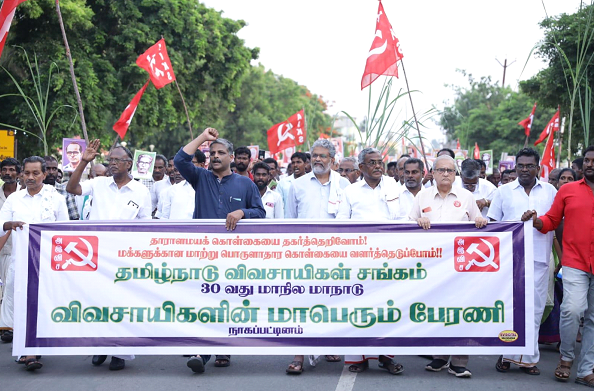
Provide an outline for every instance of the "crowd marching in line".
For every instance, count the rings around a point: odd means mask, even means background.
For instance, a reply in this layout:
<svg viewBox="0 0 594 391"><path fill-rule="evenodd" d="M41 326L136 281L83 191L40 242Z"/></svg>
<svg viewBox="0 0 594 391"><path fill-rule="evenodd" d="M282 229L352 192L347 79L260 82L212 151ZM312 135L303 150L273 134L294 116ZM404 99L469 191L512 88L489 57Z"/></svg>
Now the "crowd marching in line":
<svg viewBox="0 0 594 391"><path fill-rule="evenodd" d="M539 179L539 153L526 147L517 153L515 169L486 175L483 160L466 159L457 167L453 150L441 149L429 171L421 159L405 155L385 166L381 152L374 148L364 148L357 156L335 161L335 147L329 140L321 139L314 143L309 153L295 152L286 173L282 175L277 161L272 158L257 161L246 147L234 149L232 143L219 137L218 130L208 128L171 158L157 154L152 179L139 181L132 178L133 154L121 144L111 149L106 164L94 163L100 149L100 140L92 140L84 151L76 148L67 151L74 170L60 182L58 162L54 157L28 157L21 163L12 157L1 161L0 223L5 233L0 239L0 279L3 283L0 313L1 341L12 342L14 303L14 259L10 233L26 224L70 220L196 219L223 219L227 230L234 230L241 219L331 219L416 221L421 229L430 230L432 222L471 221L480 229L492 221L534 221L534 309L535 349L533 355L502 355L494 365L498 372L508 372L513 364L529 375L539 375L539 342L559 343L560 359L554 375L558 380L568 381L575 358L576 339L581 340L582 348L577 364L577 383L594 387L594 147L588 147L571 168L557 169L550 173L548 184ZM425 369L436 372L445 370L459 378L471 377L468 355L432 356ZM349 371L360 372L368 368L370 359L378 359L379 367L393 374L401 374L405 368L391 355L345 355ZM563 300L545 313L547 295L562 265ZM187 366L197 373L203 372L211 356L197 354L188 358ZM43 367L39 356L22 356L16 361L32 371ZM111 358L109 370L123 370L126 361L134 359L132 355L116 355ZM287 373L300 374L304 368L304 355L296 355L286 369ZM214 366L225 367L231 364L231 355L215 355ZM210 141L210 164L206 168L206 156L198 147ZM101 365L108 356L93 356L92 365ZM340 362L340 355L325 355L326 362ZM139 162L138 170L145 169Z"/></svg>

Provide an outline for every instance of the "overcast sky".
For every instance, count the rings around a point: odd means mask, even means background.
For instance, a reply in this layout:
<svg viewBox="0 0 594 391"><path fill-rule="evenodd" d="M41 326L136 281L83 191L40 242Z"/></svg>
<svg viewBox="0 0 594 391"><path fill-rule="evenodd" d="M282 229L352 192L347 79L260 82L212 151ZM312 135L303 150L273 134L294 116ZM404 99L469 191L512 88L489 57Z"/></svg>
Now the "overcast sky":
<svg viewBox="0 0 594 391"><path fill-rule="evenodd" d="M415 108L420 113L435 105L439 109L443 108L444 102L453 99L452 90L443 84L466 85L466 81L455 69L464 69L476 77L491 76L493 80L502 81L503 69L496 60L514 62L507 70L506 83L516 89L520 79L527 79L547 65L533 55L524 68L532 47L543 38L543 32L537 24L546 16L541 0L502 0L489 2L473 0L429 0L423 1L383 0L384 9L401 44L410 88L422 92L413 95ZM378 0L309 0L291 1L269 0L205 0L206 5L223 12L223 16L233 19L242 19L248 23L239 33L247 47L260 47L259 63L276 73L295 80L331 102L330 115L343 110L361 120L367 111L368 89L361 91L360 84L368 52L374 37ZM544 0L549 16L578 11L579 0ZM430 139L443 137L437 125L428 124L432 128L424 135ZM399 88L406 88L402 73L394 85ZM382 82L379 78L372 86L374 92L379 91ZM407 104L404 116L411 113Z"/></svg>

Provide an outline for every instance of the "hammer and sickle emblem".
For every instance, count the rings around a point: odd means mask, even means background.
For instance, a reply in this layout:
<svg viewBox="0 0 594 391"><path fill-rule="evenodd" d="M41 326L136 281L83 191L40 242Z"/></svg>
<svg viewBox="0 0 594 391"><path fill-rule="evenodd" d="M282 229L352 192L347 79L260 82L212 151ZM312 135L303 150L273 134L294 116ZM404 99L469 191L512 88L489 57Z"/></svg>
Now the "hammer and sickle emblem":
<svg viewBox="0 0 594 391"><path fill-rule="evenodd" d="M76 247L78 243L74 242L69 243L64 250L65 252L69 254L73 253L79 257L82 261L77 261L71 258L67 260L62 266L62 269L66 269L71 264L75 266L81 267L89 265L94 269L98 268L92 260L94 253L91 245L88 241L83 238L78 238L87 246L87 253L86 257L81 251L79 251Z"/></svg>
<svg viewBox="0 0 594 391"><path fill-rule="evenodd" d="M288 123L281 123L277 129L278 135L278 140L277 146L280 146L281 143L287 139L291 138L289 139L295 140L295 136L289 132L293 128L292 124ZM286 124L286 128L284 132L283 133L283 128Z"/></svg>
<svg viewBox="0 0 594 391"><path fill-rule="evenodd" d="M491 266L495 269L498 269L498 264L494 263L495 253L494 246L490 242L486 240L481 238L481 241L486 244L489 249L489 256L485 255L483 252L478 249L478 243L472 243L469 247L467 251L470 254L475 253L484 260L482 261L472 260L466 265L465 269L468 270L474 265L478 267L484 267Z"/></svg>

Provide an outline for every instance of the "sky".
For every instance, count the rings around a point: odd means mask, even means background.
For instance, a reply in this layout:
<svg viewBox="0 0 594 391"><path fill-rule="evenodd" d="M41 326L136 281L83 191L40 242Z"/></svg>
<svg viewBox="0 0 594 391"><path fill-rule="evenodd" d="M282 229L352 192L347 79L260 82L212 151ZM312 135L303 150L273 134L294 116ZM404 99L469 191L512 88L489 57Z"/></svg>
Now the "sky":
<svg viewBox="0 0 594 391"><path fill-rule="evenodd" d="M384 10L400 42L409 83L411 90L419 91L412 94L417 115L433 107L441 110L446 102L453 102L454 94L452 88L444 85L467 85L467 79L455 70L464 69L478 80L482 76L491 76L492 80L502 82L503 68L498 62L508 61L506 84L517 90L519 80L526 80L547 65L534 54L530 57L531 50L544 37L538 23L546 17L544 5L549 16L577 12L580 0L501 0L497 1L443 0L410 1L406 0L383 0ZM260 47L260 56L254 63L260 63L277 74L293 79L330 102L328 113L333 115L344 110L360 121L366 116L369 97L368 87L361 92L361 80L368 52L374 37L378 0L302 0L298 1L266 0L201 0L208 6L222 12L224 17L243 20L248 24L238 34L248 47ZM438 124L429 121L423 135L429 139L445 140ZM400 121L411 114L409 103L401 108ZM407 88L401 71L400 78L394 81L394 88ZM372 92L379 92L382 82L379 78L372 86Z"/></svg>

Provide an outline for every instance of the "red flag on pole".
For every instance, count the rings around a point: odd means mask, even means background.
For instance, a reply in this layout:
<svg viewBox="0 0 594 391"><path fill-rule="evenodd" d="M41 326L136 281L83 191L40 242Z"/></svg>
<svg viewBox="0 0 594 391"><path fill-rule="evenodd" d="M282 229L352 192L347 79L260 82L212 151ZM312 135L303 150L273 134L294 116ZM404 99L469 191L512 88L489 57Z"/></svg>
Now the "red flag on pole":
<svg viewBox="0 0 594 391"><path fill-rule="evenodd" d="M544 141L549 134L559 130L559 107L557 111L555 114L541 133L539 138L534 144L535 146Z"/></svg>
<svg viewBox="0 0 594 391"><path fill-rule="evenodd" d="M375 36L369 51L365 68L361 83L361 89L367 87L381 75L398 77L398 71L397 62L404 57L400 50L398 40L395 36L394 32L380 1L377 16Z"/></svg>
<svg viewBox="0 0 594 391"><path fill-rule="evenodd" d="M541 162L541 171L540 176L541 180L548 182L548 178L551 171L556 167L556 163L554 149L554 132L550 132L543 154Z"/></svg>
<svg viewBox="0 0 594 391"><path fill-rule="evenodd" d="M529 137L536 107L537 106L537 102L536 101L529 117L519 122L518 125L524 126L526 138L527 137Z"/></svg>
<svg viewBox="0 0 594 391"><path fill-rule="evenodd" d="M1 57L4 45L5 45L12 20L13 20L15 12L17 6L27 0L4 0L0 9L0 57Z"/></svg>
<svg viewBox="0 0 594 391"><path fill-rule="evenodd" d="M287 119L286 121L276 124L267 131L268 145L269 146L268 150L273 154L291 147L303 144L306 140L305 119L304 110L301 110Z"/></svg>
<svg viewBox="0 0 594 391"><path fill-rule="evenodd" d="M143 87L138 91L130 103L126 108L117 122L114 124L113 129L120 137L122 139L124 139L128 129L142 96L146 89L150 81L147 81Z"/></svg>
<svg viewBox="0 0 594 391"><path fill-rule="evenodd" d="M479 143L475 142L474 153L474 159L479 159L481 158L480 153L479 146L478 148L478 144Z"/></svg>
<svg viewBox="0 0 594 391"><path fill-rule="evenodd" d="M159 89L172 82L176 79L166 48L165 40L161 39L136 59L136 64L148 72L151 80L155 87L155 88Z"/></svg>

